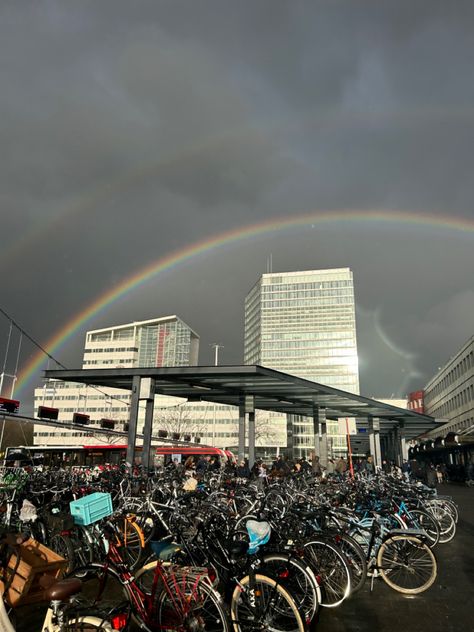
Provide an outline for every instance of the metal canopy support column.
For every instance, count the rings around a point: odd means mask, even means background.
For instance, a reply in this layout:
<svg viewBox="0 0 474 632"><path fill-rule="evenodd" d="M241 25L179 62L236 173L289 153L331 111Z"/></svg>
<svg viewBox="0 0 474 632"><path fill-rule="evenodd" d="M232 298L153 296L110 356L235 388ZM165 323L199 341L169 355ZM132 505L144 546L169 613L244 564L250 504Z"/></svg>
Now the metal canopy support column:
<svg viewBox="0 0 474 632"><path fill-rule="evenodd" d="M319 418L320 426L320 462L323 467L327 467L328 459L328 445L327 432L326 413L325 409L320 409L320 420Z"/></svg>
<svg viewBox="0 0 474 632"><path fill-rule="evenodd" d="M239 416L238 439L238 457L239 461L243 460L245 456L245 426L246 420L245 405L245 401L246 400L242 399L239 405Z"/></svg>
<svg viewBox="0 0 474 632"><path fill-rule="evenodd" d="M135 458L135 449L139 409L140 392L141 382L141 376L140 375L133 376L130 406L130 411L129 428L127 442L126 465L130 468L133 466Z"/></svg>
<svg viewBox="0 0 474 632"><path fill-rule="evenodd" d="M150 378L146 378L142 381L140 399L145 400L145 416L143 436L143 451L142 464L147 470L150 466L151 438L152 434L154 406L155 386L155 379Z"/></svg>
<svg viewBox="0 0 474 632"><path fill-rule="evenodd" d="M315 405L313 407L313 421L314 443L314 452L316 456L320 457L320 450L319 417L319 407Z"/></svg>
<svg viewBox="0 0 474 632"><path fill-rule="evenodd" d="M285 453L288 460L292 462L294 458L294 425L295 415L290 414L286 414L286 422L287 436L286 449Z"/></svg>
<svg viewBox="0 0 474 632"><path fill-rule="evenodd" d="M248 414L248 440L249 442L248 449L249 467L251 468L255 461L255 420L254 397L252 396L245 396L245 413Z"/></svg>

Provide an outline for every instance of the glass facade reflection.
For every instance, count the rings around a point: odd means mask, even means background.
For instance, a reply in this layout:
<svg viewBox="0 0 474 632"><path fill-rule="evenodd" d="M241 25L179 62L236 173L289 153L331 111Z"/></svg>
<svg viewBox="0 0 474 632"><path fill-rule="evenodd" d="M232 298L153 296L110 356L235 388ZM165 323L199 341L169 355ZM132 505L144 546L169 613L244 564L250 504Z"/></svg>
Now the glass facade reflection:
<svg viewBox="0 0 474 632"><path fill-rule="evenodd" d="M347 268L264 274L248 294L245 301L245 321L244 364L257 364L292 374L302 378L354 393L359 394L359 379L353 278L352 271ZM294 426L295 453L298 457L308 453L313 443L312 432L312 420L300 418ZM333 435L332 442L336 452L338 447L345 449L345 438L337 436L335 432L337 424L328 424L328 432Z"/></svg>

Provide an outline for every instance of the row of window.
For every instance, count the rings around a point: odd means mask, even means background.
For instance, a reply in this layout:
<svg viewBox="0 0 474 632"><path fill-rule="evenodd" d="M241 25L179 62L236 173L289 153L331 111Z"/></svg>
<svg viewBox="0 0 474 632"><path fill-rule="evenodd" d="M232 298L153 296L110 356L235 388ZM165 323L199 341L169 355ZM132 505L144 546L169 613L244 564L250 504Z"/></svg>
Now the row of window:
<svg viewBox="0 0 474 632"><path fill-rule="evenodd" d="M339 341L346 338L350 338L352 340L355 334L351 331L317 332L310 328L307 332L302 331L294 332L262 333L262 341L277 340L288 340L292 341L303 340L331 340Z"/></svg>
<svg viewBox="0 0 474 632"><path fill-rule="evenodd" d="M289 277L273 277L270 279L263 279L262 291L264 291L268 288L272 288L273 285L278 285L279 288L295 288L312 289L327 288L352 287L353 283L352 280L341 280L323 281L319 280L315 281L313 276L307 275L309 276Z"/></svg>
<svg viewBox="0 0 474 632"><path fill-rule="evenodd" d="M262 296L262 302L270 300L293 299L297 299L295 300L314 298L318 299L325 297L345 296L353 298L353 292L348 289L339 289L331 290L327 289L313 290L301 290L300 288L296 288L293 290L284 290L279 288L272 292L268 291Z"/></svg>
<svg viewBox="0 0 474 632"><path fill-rule="evenodd" d="M85 348L84 354L97 353L107 353L130 352L138 352L138 347L106 347L102 348Z"/></svg>
<svg viewBox="0 0 474 632"><path fill-rule="evenodd" d="M297 307L311 307L316 306L314 299L298 299L297 305L295 305L295 301L290 300L272 301L274 300L262 301L262 310L271 309L280 309L283 307L287 307L293 310ZM334 296L336 297L318 299L317 306L336 305L346 305L349 307L353 303L346 297Z"/></svg>
<svg viewBox="0 0 474 632"><path fill-rule="evenodd" d="M439 406L433 408L430 414L442 417L448 417L451 413L457 409L470 403L474 406L474 387L471 383L471 385L462 390Z"/></svg>
<svg viewBox="0 0 474 632"><path fill-rule="evenodd" d="M446 376L437 383L429 392L429 397L435 396L440 394L467 372L474 368L474 351L470 351L467 355L462 358L446 375Z"/></svg>
<svg viewBox="0 0 474 632"><path fill-rule="evenodd" d="M110 365L119 366L125 365L129 366L136 363L136 358L116 358L109 360L102 359L96 360L84 360L83 366L99 365L103 366L104 365Z"/></svg>
<svg viewBox="0 0 474 632"><path fill-rule="evenodd" d="M351 347L355 348L355 341L351 339L344 340L302 340L267 342L263 342L261 346L262 352L267 351L270 349L295 349L300 350L306 348L313 349L320 348L325 349L327 355L343 355L347 354L347 348ZM319 351L314 354L317 355L321 355ZM330 352L334 350L334 354Z"/></svg>

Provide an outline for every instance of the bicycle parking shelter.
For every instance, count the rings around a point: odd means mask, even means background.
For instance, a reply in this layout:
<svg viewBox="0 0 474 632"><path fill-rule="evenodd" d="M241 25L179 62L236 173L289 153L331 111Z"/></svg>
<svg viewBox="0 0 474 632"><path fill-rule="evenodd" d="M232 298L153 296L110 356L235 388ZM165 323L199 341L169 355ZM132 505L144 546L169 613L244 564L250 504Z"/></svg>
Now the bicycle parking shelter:
<svg viewBox="0 0 474 632"><path fill-rule="evenodd" d="M44 372L46 378L131 391L130 419L128 437L127 462L134 463L139 404L145 401L145 420L143 434L143 463L149 463L155 394L238 407L239 413L239 432L238 455L243 458L247 444L250 465L255 461L255 410L273 411L290 416L288 437L291 442L293 416L310 417L313 421L315 442L314 449L324 466L328 457L327 421L350 417L356 419L357 435L353 437L361 452L370 452L377 466L381 465L383 456L399 462L408 456L408 442L440 424L433 417L397 407L258 365L241 365L237 366L136 368L103 369L50 370Z"/></svg>

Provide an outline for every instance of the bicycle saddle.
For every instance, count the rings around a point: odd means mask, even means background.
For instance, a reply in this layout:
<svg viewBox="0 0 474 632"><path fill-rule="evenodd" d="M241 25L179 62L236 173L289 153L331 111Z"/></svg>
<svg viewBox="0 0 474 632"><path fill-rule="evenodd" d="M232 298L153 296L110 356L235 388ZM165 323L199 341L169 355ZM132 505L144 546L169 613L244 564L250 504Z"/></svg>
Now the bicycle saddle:
<svg viewBox="0 0 474 632"><path fill-rule="evenodd" d="M82 586L81 580L77 578L67 578L55 582L45 590L44 595L45 599L49 601L64 601L73 595L81 592Z"/></svg>

